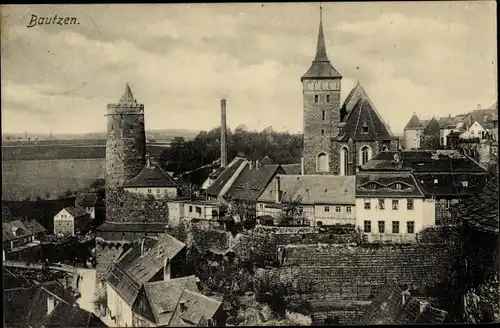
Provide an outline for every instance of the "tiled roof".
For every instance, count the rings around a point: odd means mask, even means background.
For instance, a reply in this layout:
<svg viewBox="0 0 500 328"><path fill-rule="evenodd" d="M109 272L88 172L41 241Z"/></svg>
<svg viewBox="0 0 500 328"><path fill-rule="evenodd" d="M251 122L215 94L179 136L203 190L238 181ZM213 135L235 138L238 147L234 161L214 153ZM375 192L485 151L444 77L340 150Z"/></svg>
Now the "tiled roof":
<svg viewBox="0 0 500 328"><path fill-rule="evenodd" d="M344 112L347 114L343 119L343 123L347 121L354 107L359 100L363 98L367 100L377 117L384 125L389 133L391 135L391 131L389 125L385 122L368 95L363 87L359 81L358 81L346 98L342 107L341 113Z"/></svg>
<svg viewBox="0 0 500 328"><path fill-rule="evenodd" d="M499 200L498 177L498 172L490 172L490 179L484 189L475 194L475 196L465 200L456 205L457 215L468 225L480 231L498 234L499 230L499 215L498 208ZM492 169L495 171L497 166Z"/></svg>
<svg viewBox="0 0 500 328"><path fill-rule="evenodd" d="M287 203L298 200L303 204L334 204L351 205L355 204L355 176L310 175L278 175L280 182L280 189L282 193L281 201ZM268 185L258 200L260 202L275 202L276 188L276 184L273 179Z"/></svg>
<svg viewBox="0 0 500 328"><path fill-rule="evenodd" d="M442 117L438 118L438 121L440 128L444 128L451 125L454 126L456 125L455 119L453 117L447 116L449 117Z"/></svg>
<svg viewBox="0 0 500 328"><path fill-rule="evenodd" d="M28 229L30 231L34 234L40 233L41 232L45 232L46 230L39 222L33 219L29 221L25 221L24 224Z"/></svg>
<svg viewBox="0 0 500 328"><path fill-rule="evenodd" d="M130 87L128 83L127 83L125 87L125 90L123 95L120 100L120 103L136 103L136 101L133 95Z"/></svg>
<svg viewBox="0 0 500 328"><path fill-rule="evenodd" d="M227 192L226 196L233 199L249 201L256 201L273 177L277 174L283 174L286 172L278 165L271 164L273 165L263 165L259 167L253 167L251 170L249 166L246 166Z"/></svg>
<svg viewBox="0 0 500 328"><path fill-rule="evenodd" d="M376 297L368 307L363 315L356 324L363 325L386 324L419 324L442 323L447 315L446 312L432 307L427 303L422 303L413 298L408 293L405 297L405 301L403 304L403 290L393 281L388 281L380 290Z"/></svg>
<svg viewBox="0 0 500 328"><path fill-rule="evenodd" d="M407 124L404 129L422 129L423 127L423 126L418 117L416 114L417 113L414 113Z"/></svg>
<svg viewBox="0 0 500 328"><path fill-rule="evenodd" d="M363 170L406 170L410 169L416 172L469 172L484 173L487 171L468 156L459 155L456 151L441 151L433 152L431 151L408 150L399 152L401 160L402 165L399 169L393 158L398 152L392 151L381 152L375 156L360 168Z"/></svg>
<svg viewBox="0 0 500 328"><path fill-rule="evenodd" d="M164 281L152 282L144 284L144 289L152 309L156 322L159 326L168 325L174 313L175 309L184 290L188 290L198 292L196 277L192 275L187 277L178 278Z"/></svg>
<svg viewBox="0 0 500 328"><path fill-rule="evenodd" d="M266 155L260 162L260 164L265 165L274 164L273 160L268 156Z"/></svg>
<svg viewBox="0 0 500 328"><path fill-rule="evenodd" d="M222 304L221 302L213 298L204 295L200 293L188 290L184 290L180 298L179 303L176 308L173 316L170 325L175 327L184 326L198 326L203 318L208 319L213 318ZM181 311L181 303L185 305L185 311Z"/></svg>
<svg viewBox="0 0 500 328"><path fill-rule="evenodd" d="M443 173L426 172L424 173L414 173L415 178L418 182L422 190L426 196L445 197L467 197L473 195L483 188L485 183L485 174L455 173ZM462 184L462 181L467 181L468 184L466 188Z"/></svg>
<svg viewBox="0 0 500 328"><path fill-rule="evenodd" d="M440 125L438 121L434 116L428 123L425 127L424 132L424 134L428 134L439 133L440 131Z"/></svg>
<svg viewBox="0 0 500 328"><path fill-rule="evenodd" d="M209 174L209 177L212 179L216 179L225 169L225 167L220 167L218 168L214 171Z"/></svg>
<svg viewBox="0 0 500 328"><path fill-rule="evenodd" d="M332 66L327 56L325 43L324 38L322 22L320 22L315 58L311 66L307 72L302 76L301 81L305 79L310 79L333 78L342 78L341 74Z"/></svg>
<svg viewBox="0 0 500 328"><path fill-rule="evenodd" d="M124 183L124 187L176 187L177 183L156 163L151 163L150 165L146 165L137 176L128 181Z"/></svg>
<svg viewBox="0 0 500 328"><path fill-rule="evenodd" d="M89 215L88 214L84 209L76 207L70 206L72 207L65 207L64 210L70 214L73 218L77 218L85 216Z"/></svg>
<svg viewBox="0 0 500 328"><path fill-rule="evenodd" d="M356 196L373 196L402 197L404 198L409 197L425 197L417 182L411 173L412 172L380 173L372 174L359 172L356 176ZM401 189L396 189L397 182L401 185Z"/></svg>
<svg viewBox="0 0 500 328"><path fill-rule="evenodd" d="M244 158L240 157L236 157L224 170L213 183L213 184L208 187L205 194L212 196L219 196L219 194L230 180L237 172L241 165L247 164L249 162Z"/></svg>
<svg viewBox="0 0 500 328"><path fill-rule="evenodd" d="M94 207L97 205L103 205L103 204L102 200L101 202L97 193L81 193L76 197L75 202L75 207L79 207L83 208L88 207Z"/></svg>
<svg viewBox="0 0 500 328"><path fill-rule="evenodd" d="M301 174L301 163L297 163L293 164L282 164L281 166L284 171L285 171L285 174L290 175L297 175Z"/></svg>
<svg viewBox="0 0 500 328"><path fill-rule="evenodd" d="M339 133L339 140L349 140L351 137L354 141L387 140L391 140L391 135L383 122L376 113L370 103L366 98L358 99L358 101L349 115L343 128Z"/></svg>
<svg viewBox="0 0 500 328"><path fill-rule="evenodd" d="M7 222L2 222L2 226L3 240L6 241L12 240L34 234L19 220L13 220L15 221ZM14 234L14 230L15 232L17 234Z"/></svg>
<svg viewBox="0 0 500 328"><path fill-rule="evenodd" d="M96 230L98 231L123 232L147 232L160 233L164 233L166 228L167 223L127 223L109 222L105 222L98 226Z"/></svg>
<svg viewBox="0 0 500 328"><path fill-rule="evenodd" d="M183 249L185 248L185 244L173 237L167 234L165 234L152 246L150 250L141 257L141 243L134 243L132 247L127 251L119 261L117 265L128 274L139 284L147 282L163 267L165 258L172 259Z"/></svg>

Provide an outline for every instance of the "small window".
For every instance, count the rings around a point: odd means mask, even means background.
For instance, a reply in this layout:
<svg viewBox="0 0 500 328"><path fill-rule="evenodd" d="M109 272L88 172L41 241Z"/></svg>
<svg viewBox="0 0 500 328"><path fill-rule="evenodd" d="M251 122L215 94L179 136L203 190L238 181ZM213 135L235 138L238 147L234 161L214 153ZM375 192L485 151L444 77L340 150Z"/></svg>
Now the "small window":
<svg viewBox="0 0 500 328"><path fill-rule="evenodd" d="M414 210L414 200L412 199L407 199L407 210Z"/></svg>
<svg viewBox="0 0 500 328"><path fill-rule="evenodd" d="M324 212L329 212L329 206L325 206L324 208Z"/></svg>
<svg viewBox="0 0 500 328"><path fill-rule="evenodd" d="M338 213L342 212L341 211L341 207L340 206L336 206L335 211Z"/></svg>
<svg viewBox="0 0 500 328"><path fill-rule="evenodd" d="M371 209L371 200L369 199L364 199L364 209L369 209L367 210Z"/></svg>
<svg viewBox="0 0 500 328"><path fill-rule="evenodd" d="M448 209L451 207L451 200L446 200L446 203L445 208Z"/></svg>
<svg viewBox="0 0 500 328"><path fill-rule="evenodd" d="M263 208L263 204L259 204L259 210L261 210L262 212Z"/></svg>
<svg viewBox="0 0 500 328"><path fill-rule="evenodd" d="M158 189L156 190L158 195L159 194L161 193L161 189Z"/></svg>
<svg viewBox="0 0 500 328"><path fill-rule="evenodd" d="M322 120L324 121L326 117L326 115L325 111L322 111Z"/></svg>
<svg viewBox="0 0 500 328"><path fill-rule="evenodd" d="M397 190L401 190L401 183L396 183L396 185L395 185Z"/></svg>
<svg viewBox="0 0 500 328"><path fill-rule="evenodd" d="M385 233L385 221L378 221L378 232L381 233Z"/></svg>
<svg viewBox="0 0 500 328"><path fill-rule="evenodd" d="M329 103L330 103L330 95L326 95L326 102Z"/></svg>
<svg viewBox="0 0 500 328"><path fill-rule="evenodd" d="M414 221L408 221L407 224L407 233L414 233L415 224Z"/></svg>
<svg viewBox="0 0 500 328"><path fill-rule="evenodd" d="M438 179L434 179L434 184L438 184Z"/></svg>
<svg viewBox="0 0 500 328"><path fill-rule="evenodd" d="M193 210L192 206L189 206L189 212L191 213Z"/></svg>
<svg viewBox="0 0 500 328"><path fill-rule="evenodd" d="M392 224L392 233L399 233L399 221L393 221Z"/></svg>
<svg viewBox="0 0 500 328"><path fill-rule="evenodd" d="M378 202L379 208L380 210L384 210L385 208L385 199L379 199Z"/></svg>
<svg viewBox="0 0 500 328"><path fill-rule="evenodd" d="M392 200L392 210L398 210L399 208L399 200Z"/></svg>
<svg viewBox="0 0 500 328"><path fill-rule="evenodd" d="M152 190L150 189L148 189L148 194L151 194L152 192Z"/></svg>
<svg viewBox="0 0 500 328"><path fill-rule="evenodd" d="M324 135L324 129L321 129L321 135Z"/></svg>
<svg viewBox="0 0 500 328"><path fill-rule="evenodd" d="M353 212L352 211L351 206L347 206L346 208L346 212L349 213Z"/></svg>
<svg viewBox="0 0 500 328"><path fill-rule="evenodd" d="M371 233L371 221L364 221L364 232L367 233Z"/></svg>
<svg viewBox="0 0 500 328"><path fill-rule="evenodd" d="M319 95L314 95L314 103L319 103Z"/></svg>
<svg viewBox="0 0 500 328"><path fill-rule="evenodd" d="M363 134L367 134L368 132L368 125L367 127L366 122L362 127L362 132Z"/></svg>
<svg viewBox="0 0 500 328"><path fill-rule="evenodd" d="M468 187L468 181L461 181L463 187Z"/></svg>

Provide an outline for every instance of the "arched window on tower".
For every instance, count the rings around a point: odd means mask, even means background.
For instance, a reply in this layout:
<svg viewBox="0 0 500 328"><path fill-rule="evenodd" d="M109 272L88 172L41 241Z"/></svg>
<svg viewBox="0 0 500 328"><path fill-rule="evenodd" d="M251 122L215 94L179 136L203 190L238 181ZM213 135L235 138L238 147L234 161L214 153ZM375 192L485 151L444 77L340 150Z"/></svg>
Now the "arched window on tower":
<svg viewBox="0 0 500 328"><path fill-rule="evenodd" d="M340 175L345 176L349 175L348 174L348 150L346 147L342 147L341 151L340 152L340 160L341 158L340 167Z"/></svg>
<svg viewBox="0 0 500 328"><path fill-rule="evenodd" d="M388 151L388 147L384 145L382 148L382 151L385 151L383 152Z"/></svg>
<svg viewBox="0 0 500 328"><path fill-rule="evenodd" d="M323 153L318 154L317 159L317 172L328 172L329 170L329 160L328 156L325 152L321 152Z"/></svg>
<svg viewBox="0 0 500 328"><path fill-rule="evenodd" d="M361 148L360 153L360 165L363 165L368 162L371 158L372 152L371 153L371 148L367 146L365 146Z"/></svg>

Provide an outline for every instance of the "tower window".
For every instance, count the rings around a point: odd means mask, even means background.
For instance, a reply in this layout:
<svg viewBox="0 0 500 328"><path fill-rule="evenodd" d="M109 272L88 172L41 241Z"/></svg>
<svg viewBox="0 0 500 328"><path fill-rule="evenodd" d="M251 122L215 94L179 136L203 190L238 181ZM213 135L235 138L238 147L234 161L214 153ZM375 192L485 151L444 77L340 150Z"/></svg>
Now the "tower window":
<svg viewBox="0 0 500 328"><path fill-rule="evenodd" d="M325 111L322 111L322 119L324 122L326 115Z"/></svg>
<svg viewBox="0 0 500 328"><path fill-rule="evenodd" d="M314 103L319 103L319 95L314 95Z"/></svg>
<svg viewBox="0 0 500 328"><path fill-rule="evenodd" d="M324 129L321 129L321 135L324 135Z"/></svg>
<svg viewBox="0 0 500 328"><path fill-rule="evenodd" d="M326 102L329 103L330 103L330 95L326 95Z"/></svg>
<svg viewBox="0 0 500 328"><path fill-rule="evenodd" d="M368 125L367 127L366 122L362 127L362 132L363 134L368 133Z"/></svg>

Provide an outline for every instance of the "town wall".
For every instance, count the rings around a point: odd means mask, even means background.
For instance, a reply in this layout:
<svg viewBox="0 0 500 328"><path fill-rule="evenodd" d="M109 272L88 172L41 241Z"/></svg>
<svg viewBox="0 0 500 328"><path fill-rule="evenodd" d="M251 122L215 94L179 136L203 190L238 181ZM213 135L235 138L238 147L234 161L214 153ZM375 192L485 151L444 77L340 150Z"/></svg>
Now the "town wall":
<svg viewBox="0 0 500 328"><path fill-rule="evenodd" d="M139 194L130 193L121 188L117 189L111 188L106 191L106 221L117 222L163 222L168 223L168 198L161 199L157 199Z"/></svg>

